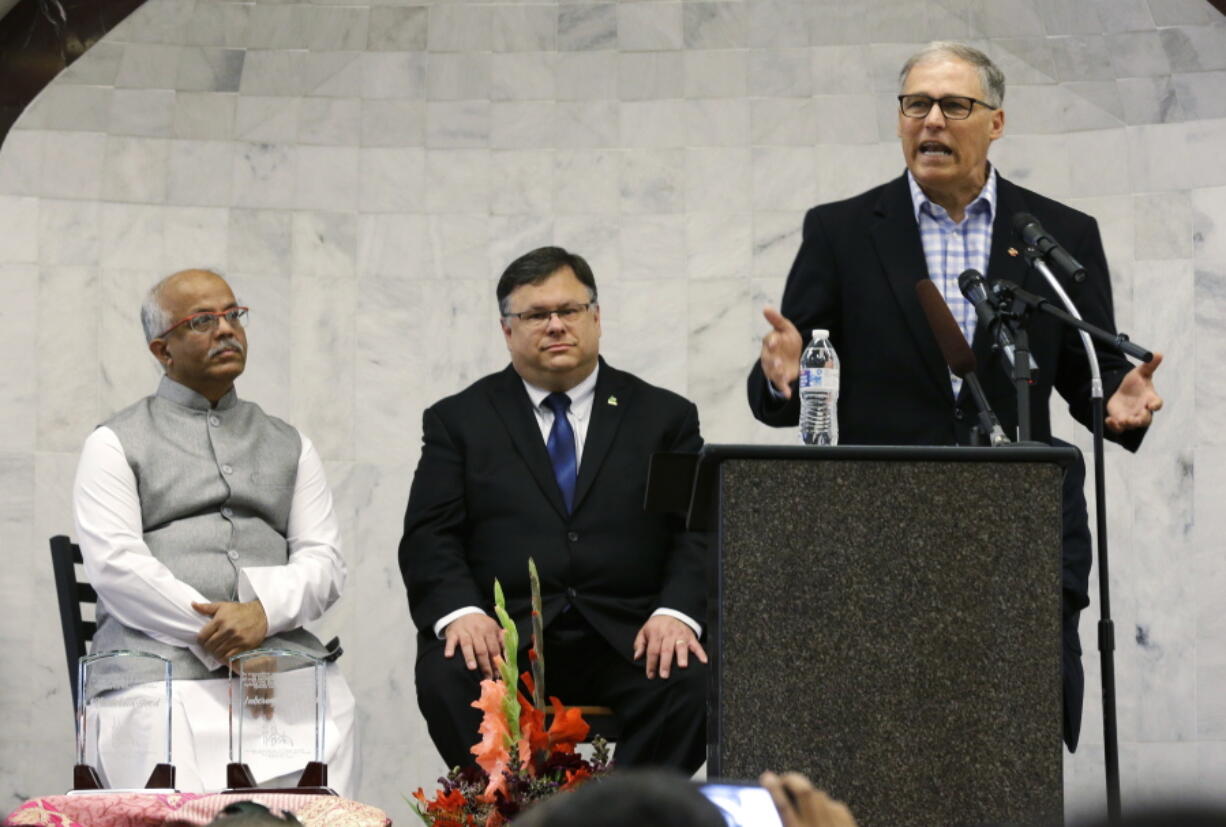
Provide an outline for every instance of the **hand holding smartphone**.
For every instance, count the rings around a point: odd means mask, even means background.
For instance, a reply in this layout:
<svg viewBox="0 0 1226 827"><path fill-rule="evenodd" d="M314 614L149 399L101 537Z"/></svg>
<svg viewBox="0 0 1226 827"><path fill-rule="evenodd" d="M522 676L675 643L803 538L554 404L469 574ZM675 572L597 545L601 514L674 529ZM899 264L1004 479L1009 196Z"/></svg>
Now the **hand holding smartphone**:
<svg viewBox="0 0 1226 827"><path fill-rule="evenodd" d="M850 811L843 803L832 799L825 793L816 789L803 774L792 772L781 775L766 771L760 778L761 785L732 781L714 781L700 786L701 792L720 809L729 827L857 827Z"/></svg>
<svg viewBox="0 0 1226 827"><path fill-rule="evenodd" d="M719 808L729 827L784 827L768 789L748 782L725 781L717 781L700 785L700 791Z"/></svg>

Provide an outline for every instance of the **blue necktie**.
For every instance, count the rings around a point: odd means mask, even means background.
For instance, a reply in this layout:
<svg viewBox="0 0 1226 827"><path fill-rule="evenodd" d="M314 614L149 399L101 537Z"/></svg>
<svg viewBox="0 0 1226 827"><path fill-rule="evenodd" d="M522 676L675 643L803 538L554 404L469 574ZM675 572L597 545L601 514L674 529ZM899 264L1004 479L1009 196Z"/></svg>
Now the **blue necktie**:
<svg viewBox="0 0 1226 827"><path fill-rule="evenodd" d="M576 484L577 466L574 433L567 416L571 400L565 393L553 392L542 402L555 414L547 442L547 449L559 487L568 513L572 511Z"/></svg>

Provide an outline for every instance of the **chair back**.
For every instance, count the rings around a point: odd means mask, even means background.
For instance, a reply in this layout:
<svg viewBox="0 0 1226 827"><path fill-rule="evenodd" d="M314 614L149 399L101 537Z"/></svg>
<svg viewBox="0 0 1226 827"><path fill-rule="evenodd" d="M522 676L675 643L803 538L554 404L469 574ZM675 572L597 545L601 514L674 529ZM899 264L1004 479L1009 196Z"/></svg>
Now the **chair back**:
<svg viewBox="0 0 1226 827"><path fill-rule="evenodd" d="M62 534L49 538L69 680L75 713L78 690L78 662L87 652L88 643L92 640L97 625L94 621L83 620L82 604L97 605L97 594L91 585L78 579L75 566L83 561L79 546Z"/></svg>

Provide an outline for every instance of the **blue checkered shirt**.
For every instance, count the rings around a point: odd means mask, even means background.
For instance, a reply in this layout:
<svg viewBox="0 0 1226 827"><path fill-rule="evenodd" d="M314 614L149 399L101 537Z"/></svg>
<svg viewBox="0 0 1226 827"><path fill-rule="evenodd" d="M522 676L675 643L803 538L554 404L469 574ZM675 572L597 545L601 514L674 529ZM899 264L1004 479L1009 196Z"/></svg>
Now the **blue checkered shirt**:
<svg viewBox="0 0 1226 827"><path fill-rule="evenodd" d="M944 208L929 200L908 170L907 176L929 276L940 291L968 342L973 340L977 319L973 305L961 294L957 277L968 268L976 270L985 276L989 259L996 198L996 171L992 168L980 193L966 208L962 223L955 223ZM963 381L951 373L954 395L959 393Z"/></svg>

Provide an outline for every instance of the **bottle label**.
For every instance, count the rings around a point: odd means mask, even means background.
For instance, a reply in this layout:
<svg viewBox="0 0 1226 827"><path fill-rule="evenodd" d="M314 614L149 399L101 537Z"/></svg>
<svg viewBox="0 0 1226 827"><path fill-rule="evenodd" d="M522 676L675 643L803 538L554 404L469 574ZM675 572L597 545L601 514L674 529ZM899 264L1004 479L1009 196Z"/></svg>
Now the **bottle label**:
<svg viewBox="0 0 1226 827"><path fill-rule="evenodd" d="M810 389L828 391L839 391L839 373L838 369L822 368L804 368L800 374L800 390Z"/></svg>

